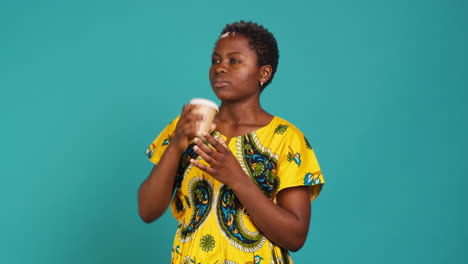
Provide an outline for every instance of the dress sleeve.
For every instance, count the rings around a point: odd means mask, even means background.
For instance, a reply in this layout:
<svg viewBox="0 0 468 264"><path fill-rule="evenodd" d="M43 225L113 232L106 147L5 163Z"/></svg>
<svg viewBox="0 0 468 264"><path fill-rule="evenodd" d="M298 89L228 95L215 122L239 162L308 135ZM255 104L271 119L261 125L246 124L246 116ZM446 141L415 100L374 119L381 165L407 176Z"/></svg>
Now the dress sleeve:
<svg viewBox="0 0 468 264"><path fill-rule="evenodd" d="M311 201L318 197L324 183L324 179L315 154L311 146L303 133L294 127L290 127L284 135L283 147L279 157L278 168L277 174L279 178L279 185L278 192L287 188L299 186L308 186L309 188Z"/></svg>
<svg viewBox="0 0 468 264"><path fill-rule="evenodd" d="M146 154L150 161L154 163L154 164L158 164L159 161L170 142L177 124L180 117L178 116L170 123L164 129L149 146L146 150Z"/></svg>

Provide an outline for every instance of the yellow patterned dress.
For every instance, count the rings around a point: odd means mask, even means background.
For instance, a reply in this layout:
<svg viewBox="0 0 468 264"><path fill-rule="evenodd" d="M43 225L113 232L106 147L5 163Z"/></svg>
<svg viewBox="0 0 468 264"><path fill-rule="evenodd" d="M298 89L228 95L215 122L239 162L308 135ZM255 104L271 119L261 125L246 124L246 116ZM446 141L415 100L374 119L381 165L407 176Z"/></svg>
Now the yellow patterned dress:
<svg viewBox="0 0 468 264"><path fill-rule="evenodd" d="M179 223L175 237L172 252L172 264L211 264L284 263L292 263L288 251L277 246L260 232L252 222L248 213L228 186L221 183L208 174L191 165L189 160L193 158L205 164L195 152L192 144L182 154L175 181L176 190L171 206L173 215ZM309 186L311 201L315 199L320 193L324 180L314 153L303 133L290 123L285 120L275 116L269 124L253 132L240 136L231 139L228 146L236 157L245 172L270 199L275 203L277 193L286 188L297 186ZM153 163L157 164L171 139L178 120L177 117L167 126L147 149L146 154ZM224 137L217 130L212 132L213 138Z"/></svg>

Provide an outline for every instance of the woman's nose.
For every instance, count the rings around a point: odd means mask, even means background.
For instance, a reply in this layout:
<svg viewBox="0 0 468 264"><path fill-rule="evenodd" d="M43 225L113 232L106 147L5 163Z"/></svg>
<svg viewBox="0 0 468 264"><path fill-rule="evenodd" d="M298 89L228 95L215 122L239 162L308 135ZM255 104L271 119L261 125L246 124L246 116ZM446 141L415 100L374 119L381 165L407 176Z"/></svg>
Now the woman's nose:
<svg viewBox="0 0 468 264"><path fill-rule="evenodd" d="M215 68L215 73L219 74L222 73L227 73L227 69L223 63L220 63L216 65Z"/></svg>

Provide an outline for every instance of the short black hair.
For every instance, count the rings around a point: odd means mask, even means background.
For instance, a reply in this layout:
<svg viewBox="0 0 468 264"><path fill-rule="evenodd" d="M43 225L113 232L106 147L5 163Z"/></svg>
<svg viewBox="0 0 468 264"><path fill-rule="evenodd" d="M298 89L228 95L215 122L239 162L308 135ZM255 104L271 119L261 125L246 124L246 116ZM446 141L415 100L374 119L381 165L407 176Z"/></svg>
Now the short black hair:
<svg viewBox="0 0 468 264"><path fill-rule="evenodd" d="M259 66L271 65L272 69L271 77L269 79L261 88L262 91L272 80L277 69L279 57L279 52L277 42L275 38L272 33L268 31L265 27L256 23L250 21L248 22L241 20L239 22L235 22L227 25L222 29L221 35L229 32L242 34L249 39L249 43L250 47L254 50L257 56L257 62Z"/></svg>

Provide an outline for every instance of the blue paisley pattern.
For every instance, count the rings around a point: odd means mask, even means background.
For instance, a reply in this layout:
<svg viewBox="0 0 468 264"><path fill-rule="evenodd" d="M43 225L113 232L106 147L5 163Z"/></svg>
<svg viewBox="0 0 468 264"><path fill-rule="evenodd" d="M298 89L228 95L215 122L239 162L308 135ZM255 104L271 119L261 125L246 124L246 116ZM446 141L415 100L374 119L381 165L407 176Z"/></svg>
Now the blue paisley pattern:
<svg viewBox="0 0 468 264"><path fill-rule="evenodd" d="M237 156L240 163L244 170L266 196L272 198L279 188L279 179L276 175L277 163L277 158L260 144L256 138L255 133L249 134L237 139L238 151ZM253 252L262 246L266 239L263 234L256 232L250 232L245 226L242 220L246 214L245 209L239 201L232 190L224 184L219 193L217 207L217 218L223 232L229 240L232 245L246 252Z"/></svg>
<svg viewBox="0 0 468 264"><path fill-rule="evenodd" d="M196 159L199 155L194 151L193 147L196 145L193 143L182 153L180 160L175 179L175 188L180 188L184 175L188 167L191 165L190 160L192 159Z"/></svg>
<svg viewBox="0 0 468 264"><path fill-rule="evenodd" d="M262 246L265 240L264 236L258 232L254 233L250 232L243 228L243 224L241 219L244 208L239 201L230 187L223 185L224 186L220 189L219 200L217 207L217 215L221 229L233 245L238 248L247 252L253 252Z"/></svg>
<svg viewBox="0 0 468 264"><path fill-rule="evenodd" d="M213 190L209 182L205 179L197 178L193 178L189 184L189 198L191 201L193 213L192 214L188 225L182 227L180 233L181 240L185 240L191 236L202 224L206 219L210 211L212 206L213 194Z"/></svg>
<svg viewBox="0 0 468 264"><path fill-rule="evenodd" d="M292 263L289 253L272 242L258 229L246 210L230 187L216 180L216 178L193 165L189 160L194 159L206 163L193 149L195 144L191 143L181 155L174 182L175 191L171 206L172 212L179 224L172 252L172 263L206 264L215 262L219 264L254 263L280 263L285 264ZM274 202L277 193L286 188L297 186L311 186L325 183L311 146L303 134L295 127L285 120L275 117L268 126L241 136L233 137L228 143L228 148L236 158L243 170L263 193L267 197ZM177 122L173 122L148 148L146 154L151 161L157 164L170 143ZM320 192L322 186L309 188L311 200L315 199ZM216 139L222 136L218 131L214 131L210 134Z"/></svg>
<svg viewBox="0 0 468 264"><path fill-rule="evenodd" d="M243 137L241 142L243 151L242 155L244 164L249 175L252 179L263 192L267 197L271 198L274 193L278 190L279 184L279 179L276 175L277 161L271 154L266 152L267 151L262 151L262 147L257 145L252 135L248 134Z"/></svg>

